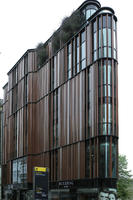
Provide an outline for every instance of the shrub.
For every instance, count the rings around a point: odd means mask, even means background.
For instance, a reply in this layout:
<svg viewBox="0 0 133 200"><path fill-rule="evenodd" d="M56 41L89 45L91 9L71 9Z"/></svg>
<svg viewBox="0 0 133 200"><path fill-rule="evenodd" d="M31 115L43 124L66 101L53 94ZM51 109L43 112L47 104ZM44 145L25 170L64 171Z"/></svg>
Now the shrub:
<svg viewBox="0 0 133 200"><path fill-rule="evenodd" d="M47 46L42 43L39 43L36 48L37 54L37 63L38 67L41 67L45 62L48 58L48 52L46 47Z"/></svg>

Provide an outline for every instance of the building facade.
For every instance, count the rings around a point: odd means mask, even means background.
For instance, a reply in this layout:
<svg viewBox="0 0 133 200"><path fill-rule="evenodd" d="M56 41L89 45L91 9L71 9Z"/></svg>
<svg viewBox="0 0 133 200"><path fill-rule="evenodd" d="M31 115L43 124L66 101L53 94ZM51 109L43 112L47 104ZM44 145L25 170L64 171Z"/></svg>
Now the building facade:
<svg viewBox="0 0 133 200"><path fill-rule="evenodd" d="M3 118L3 150L2 173L3 195L8 199L32 199L33 187L33 168L37 166L49 168L49 199L88 199L92 200L97 199L104 193L109 196L112 192L115 196L118 171L118 72L117 49L117 19L112 8L106 7L102 7L98 1L94 0L86 0L75 12L79 14L69 17L77 22L77 17L83 18L82 23L68 40L63 38L68 29L60 27L54 35L43 45L45 58L41 55L38 49L32 49L27 51L19 60L8 73L9 81L4 87ZM63 33L62 38L57 37Z"/></svg>

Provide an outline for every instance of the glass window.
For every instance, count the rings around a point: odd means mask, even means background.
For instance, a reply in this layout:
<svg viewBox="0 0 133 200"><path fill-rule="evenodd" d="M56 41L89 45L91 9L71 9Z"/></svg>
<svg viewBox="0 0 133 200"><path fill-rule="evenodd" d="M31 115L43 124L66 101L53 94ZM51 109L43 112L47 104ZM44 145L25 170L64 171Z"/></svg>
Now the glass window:
<svg viewBox="0 0 133 200"><path fill-rule="evenodd" d="M108 123L108 135L111 135L112 133L112 123Z"/></svg>
<svg viewBox="0 0 133 200"><path fill-rule="evenodd" d="M105 84L103 87L103 97L106 97L107 95L107 86Z"/></svg>
<svg viewBox="0 0 133 200"><path fill-rule="evenodd" d="M67 71L68 79L71 78L71 72L72 68L71 64L72 66L71 59L71 44L69 44L68 47L68 54L67 55L68 57L67 62L68 60L67 66L68 64Z"/></svg>
<svg viewBox="0 0 133 200"><path fill-rule="evenodd" d="M99 48L98 52L99 50L99 58L101 58L101 48Z"/></svg>
<svg viewBox="0 0 133 200"><path fill-rule="evenodd" d="M112 71L111 62L112 61L108 60L108 84L112 84Z"/></svg>
<svg viewBox="0 0 133 200"><path fill-rule="evenodd" d="M94 62L97 58L97 52L95 50L94 55Z"/></svg>
<svg viewBox="0 0 133 200"><path fill-rule="evenodd" d="M112 177L115 178L117 173L116 170L117 172L117 166L116 168L117 164L117 139L115 138L113 138L112 145Z"/></svg>
<svg viewBox="0 0 133 200"><path fill-rule="evenodd" d="M99 30L99 47L101 47L101 30Z"/></svg>
<svg viewBox="0 0 133 200"><path fill-rule="evenodd" d="M93 32L96 32L96 20L93 24Z"/></svg>
<svg viewBox="0 0 133 200"><path fill-rule="evenodd" d="M77 48L76 55L76 59L77 69L77 73L80 71L79 66L79 35L76 39Z"/></svg>
<svg viewBox="0 0 133 200"><path fill-rule="evenodd" d="M104 61L103 66L103 84L106 84L106 79L107 81L106 74L106 61Z"/></svg>
<svg viewBox="0 0 133 200"><path fill-rule="evenodd" d="M91 15L91 13L89 8L86 12L86 21Z"/></svg>
<svg viewBox="0 0 133 200"><path fill-rule="evenodd" d="M92 15L97 11L95 9L91 9L91 15Z"/></svg>
<svg viewBox="0 0 133 200"><path fill-rule="evenodd" d="M99 173L100 177L108 177L109 175L109 142L108 138L104 138L106 139L101 139L100 144L99 159Z"/></svg>
<svg viewBox="0 0 133 200"><path fill-rule="evenodd" d="M105 27L103 30L103 46L107 46L107 38L106 31L107 31Z"/></svg>
<svg viewBox="0 0 133 200"><path fill-rule="evenodd" d="M113 27L115 31L116 29L116 22L117 21L113 20Z"/></svg>
<svg viewBox="0 0 133 200"><path fill-rule="evenodd" d="M107 121L107 104L103 104L103 122L106 123Z"/></svg>
<svg viewBox="0 0 133 200"><path fill-rule="evenodd" d="M83 44L82 42L81 49L81 60L85 59L86 57L86 46L85 41Z"/></svg>
<svg viewBox="0 0 133 200"><path fill-rule="evenodd" d="M112 86L110 85L108 85L108 96L111 97L112 97Z"/></svg>
<svg viewBox="0 0 133 200"><path fill-rule="evenodd" d="M85 31L81 33L81 42L82 44L85 40Z"/></svg>
<svg viewBox="0 0 133 200"><path fill-rule="evenodd" d="M99 29L101 29L101 18L100 16L98 20L99 24L98 22L99 25Z"/></svg>
<svg viewBox="0 0 133 200"><path fill-rule="evenodd" d="M111 16L108 16L108 28L111 28L112 26L112 20Z"/></svg>
<svg viewBox="0 0 133 200"><path fill-rule="evenodd" d="M103 57L107 57L107 47L104 47L103 50Z"/></svg>
<svg viewBox="0 0 133 200"><path fill-rule="evenodd" d="M103 28L107 27L106 26L106 16L103 16Z"/></svg>
<svg viewBox="0 0 133 200"><path fill-rule="evenodd" d="M108 104L108 122L111 123L112 121L112 104Z"/></svg>
<svg viewBox="0 0 133 200"><path fill-rule="evenodd" d="M86 60L84 60L86 59L82 60L81 65L81 69L85 69L86 67Z"/></svg>
<svg viewBox="0 0 133 200"><path fill-rule="evenodd" d="M110 47L108 47L108 57L111 58L112 56L112 48Z"/></svg>
<svg viewBox="0 0 133 200"><path fill-rule="evenodd" d="M96 38L96 33L94 33L94 45L93 43L94 47L94 50L96 50L97 43L96 40L97 36Z"/></svg>
<svg viewBox="0 0 133 200"><path fill-rule="evenodd" d="M84 69L86 66L86 48L85 35L85 31L81 33L81 69Z"/></svg>
<svg viewBox="0 0 133 200"><path fill-rule="evenodd" d="M75 40L73 40L73 74L74 76L76 72L75 67Z"/></svg>
<svg viewBox="0 0 133 200"><path fill-rule="evenodd" d="M111 29L108 29L108 46L112 47L111 46Z"/></svg>

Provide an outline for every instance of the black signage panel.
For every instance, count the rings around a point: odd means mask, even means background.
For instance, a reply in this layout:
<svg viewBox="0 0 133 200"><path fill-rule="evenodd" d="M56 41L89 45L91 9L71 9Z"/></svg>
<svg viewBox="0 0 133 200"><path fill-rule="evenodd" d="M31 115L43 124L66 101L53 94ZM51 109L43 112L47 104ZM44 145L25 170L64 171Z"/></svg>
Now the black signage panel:
<svg viewBox="0 0 133 200"><path fill-rule="evenodd" d="M34 170L34 196L35 200L48 200L48 168L39 167L35 167Z"/></svg>

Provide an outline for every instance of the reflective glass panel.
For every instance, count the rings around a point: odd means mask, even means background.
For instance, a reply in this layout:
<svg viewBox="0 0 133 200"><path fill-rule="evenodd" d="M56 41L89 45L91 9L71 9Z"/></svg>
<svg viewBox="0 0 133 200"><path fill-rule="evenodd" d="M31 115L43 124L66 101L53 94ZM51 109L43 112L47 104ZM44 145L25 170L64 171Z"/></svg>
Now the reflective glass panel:
<svg viewBox="0 0 133 200"><path fill-rule="evenodd" d="M112 133L112 124L110 123L108 123L108 135L111 135Z"/></svg>
<svg viewBox="0 0 133 200"><path fill-rule="evenodd" d="M103 121L104 123L107 122L107 104L103 104Z"/></svg>
<svg viewBox="0 0 133 200"><path fill-rule="evenodd" d="M77 65L77 73L80 71L79 66L79 62Z"/></svg>
<svg viewBox="0 0 133 200"><path fill-rule="evenodd" d="M107 57L107 47L104 47L103 50L103 57Z"/></svg>
<svg viewBox="0 0 133 200"><path fill-rule="evenodd" d="M100 16L98 21L99 23L99 29L101 29L101 17Z"/></svg>
<svg viewBox="0 0 133 200"><path fill-rule="evenodd" d="M111 29L108 29L108 46L112 47L111 46Z"/></svg>
<svg viewBox="0 0 133 200"><path fill-rule="evenodd" d="M99 30L99 44L98 42L100 48L101 46L101 30Z"/></svg>
<svg viewBox="0 0 133 200"><path fill-rule="evenodd" d="M108 84L112 84L112 72L111 61L109 59L108 64Z"/></svg>
<svg viewBox="0 0 133 200"><path fill-rule="evenodd" d="M81 69L84 69L86 66L86 60L84 59L81 63Z"/></svg>
<svg viewBox="0 0 133 200"><path fill-rule="evenodd" d="M104 28L103 31L103 46L107 46L107 39L106 32L106 28Z"/></svg>
<svg viewBox="0 0 133 200"><path fill-rule="evenodd" d="M82 44L85 40L85 31L81 33L81 42Z"/></svg>
<svg viewBox="0 0 133 200"><path fill-rule="evenodd" d="M111 16L108 16L108 28L111 28L112 26L112 21Z"/></svg>
<svg viewBox="0 0 133 200"><path fill-rule="evenodd" d="M86 12L86 20L91 16L91 12L89 8Z"/></svg>
<svg viewBox="0 0 133 200"><path fill-rule="evenodd" d="M103 28L107 27L106 26L106 16L103 16Z"/></svg>
<svg viewBox="0 0 133 200"><path fill-rule="evenodd" d="M101 58L101 48L99 48L99 58Z"/></svg>
<svg viewBox="0 0 133 200"><path fill-rule="evenodd" d="M106 62L104 62L103 67L103 84L106 84L106 79L107 81L106 76Z"/></svg>
<svg viewBox="0 0 133 200"><path fill-rule="evenodd" d="M103 97L106 97L107 95L107 88L105 84L103 87Z"/></svg>
<svg viewBox="0 0 133 200"><path fill-rule="evenodd" d="M71 71L72 70L68 71L68 78L71 78Z"/></svg>
<svg viewBox="0 0 133 200"><path fill-rule="evenodd" d="M95 9L91 9L91 15L92 15L97 11Z"/></svg>
<svg viewBox="0 0 133 200"><path fill-rule="evenodd" d="M111 123L112 121L112 104L108 104L108 122Z"/></svg>
<svg viewBox="0 0 133 200"><path fill-rule="evenodd" d="M94 50L96 50L96 44L97 46L96 37L96 33L94 33Z"/></svg>
<svg viewBox="0 0 133 200"><path fill-rule="evenodd" d="M111 53L112 55L112 48L110 46L108 49L108 57L111 58L112 57Z"/></svg>
<svg viewBox="0 0 133 200"><path fill-rule="evenodd" d="M96 20L93 24L93 32L96 32Z"/></svg>
<svg viewBox="0 0 133 200"><path fill-rule="evenodd" d="M112 177L115 178L116 177L116 173L117 159L117 139L116 141L114 137L113 139L112 144Z"/></svg>
<svg viewBox="0 0 133 200"><path fill-rule="evenodd" d="M97 58L97 55L95 50L94 53L94 62Z"/></svg>
<svg viewBox="0 0 133 200"><path fill-rule="evenodd" d="M103 124L103 135L107 135L107 124L105 124L107 123Z"/></svg>
<svg viewBox="0 0 133 200"><path fill-rule="evenodd" d="M81 59L82 61L85 57L86 59L86 43L84 43L86 42L82 43L81 50Z"/></svg>
<svg viewBox="0 0 133 200"><path fill-rule="evenodd" d="M116 59L116 50L114 48L114 59Z"/></svg>
<svg viewBox="0 0 133 200"><path fill-rule="evenodd" d="M79 46L77 49L77 63L79 63Z"/></svg>
<svg viewBox="0 0 133 200"><path fill-rule="evenodd" d="M112 97L112 88L109 84L108 86L108 96L111 97Z"/></svg>
<svg viewBox="0 0 133 200"><path fill-rule="evenodd" d="M110 156L109 151L109 142L106 137L105 140L101 141L100 144L100 150L99 154L100 152L99 159L99 163L100 161L99 166L100 177L108 177L109 175L109 154Z"/></svg>

